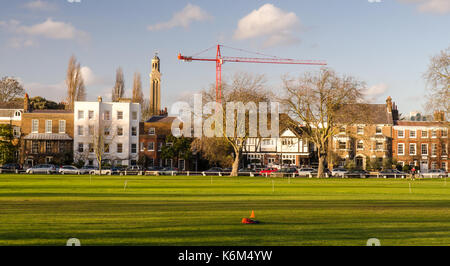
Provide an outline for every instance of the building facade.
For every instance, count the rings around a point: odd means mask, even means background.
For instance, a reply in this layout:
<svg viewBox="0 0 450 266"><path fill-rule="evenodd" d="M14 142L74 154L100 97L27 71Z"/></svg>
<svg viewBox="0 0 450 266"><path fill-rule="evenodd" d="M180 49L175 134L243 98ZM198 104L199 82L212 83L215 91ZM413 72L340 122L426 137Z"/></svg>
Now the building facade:
<svg viewBox="0 0 450 266"><path fill-rule="evenodd" d="M394 122L398 115L398 110L390 97L386 100L386 104L360 104L358 107L364 112L362 116L347 124L343 123L337 128L336 133L329 142L330 154L328 162L330 169L337 166L341 167L345 166L349 161L353 162L356 168L366 169L369 163L375 161L380 165L384 160L392 158L392 129ZM347 117L344 119L352 119L352 117Z"/></svg>
<svg viewBox="0 0 450 266"><path fill-rule="evenodd" d="M414 166L425 172L430 169L443 169L447 172L449 169L449 159L448 154L449 150L449 138L448 134L449 124L445 122L435 121L397 121L393 129L393 158L400 164Z"/></svg>
<svg viewBox="0 0 450 266"><path fill-rule="evenodd" d="M65 164L69 164L73 162L73 112L65 110L31 110L26 108L22 116L21 131L20 150L19 154L20 158L20 163L26 166L31 166L44 163Z"/></svg>
<svg viewBox="0 0 450 266"><path fill-rule="evenodd" d="M280 166L287 165L300 167L310 165L312 156L313 146L310 142L303 138L298 130L287 128L281 130L280 137L264 138L248 138L244 146L243 157L244 167L249 168Z"/></svg>
<svg viewBox="0 0 450 266"><path fill-rule="evenodd" d="M74 159L76 161L82 160L85 164L90 165L98 166L98 159L100 154L103 165L125 166L137 164L138 156L139 131L140 111L140 104L136 103L132 103L128 100L122 100L118 102L103 102L100 96L97 102L75 102L74 107L74 143L73 147Z"/></svg>

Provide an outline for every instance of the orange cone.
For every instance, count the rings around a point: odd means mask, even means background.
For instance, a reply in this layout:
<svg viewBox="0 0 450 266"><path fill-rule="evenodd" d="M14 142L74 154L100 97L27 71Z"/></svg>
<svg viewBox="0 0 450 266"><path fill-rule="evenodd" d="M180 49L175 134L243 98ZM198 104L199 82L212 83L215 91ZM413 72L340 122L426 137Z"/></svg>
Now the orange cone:
<svg viewBox="0 0 450 266"><path fill-rule="evenodd" d="M251 218L255 218L255 215L253 209L250 217Z"/></svg>

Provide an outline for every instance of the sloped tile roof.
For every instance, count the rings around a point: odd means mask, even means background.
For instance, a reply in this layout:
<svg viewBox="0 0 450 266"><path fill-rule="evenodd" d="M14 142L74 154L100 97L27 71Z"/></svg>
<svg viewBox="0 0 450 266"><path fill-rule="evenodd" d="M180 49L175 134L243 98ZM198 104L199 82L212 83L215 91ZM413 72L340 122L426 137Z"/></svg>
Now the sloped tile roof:
<svg viewBox="0 0 450 266"><path fill-rule="evenodd" d="M49 133L31 133L24 137L25 140L72 140L72 138L67 134Z"/></svg>

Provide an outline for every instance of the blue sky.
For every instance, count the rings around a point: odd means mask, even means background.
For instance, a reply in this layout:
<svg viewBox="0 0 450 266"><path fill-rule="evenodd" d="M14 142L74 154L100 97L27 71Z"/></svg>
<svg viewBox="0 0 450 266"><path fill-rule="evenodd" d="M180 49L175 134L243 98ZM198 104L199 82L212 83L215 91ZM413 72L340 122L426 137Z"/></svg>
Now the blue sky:
<svg viewBox="0 0 450 266"><path fill-rule="evenodd" d="M131 93L133 72L141 72L145 97L149 95L149 83L150 61L157 50L161 59L162 85L162 104L168 107L173 103L215 82L215 63L193 62L189 63L178 61L176 57L178 52L188 55L194 54L218 43L230 46L286 58L326 60L329 66L338 72L352 75L366 82L369 89L367 93L371 101L381 103L390 95L398 105L401 113L422 109L425 84L421 74L426 71L429 58L450 45L450 0L382 0L378 2L366 0L323 0L309 1L289 0L267 1L248 0L244 1L230 0L153 1L149 0L82 0L78 3L71 3L67 0L38 0L12 1L0 0L0 76L13 76L20 79L31 96L41 95L54 100L63 100L66 91L64 83L66 68L70 56L74 54L83 67L89 100L101 95L108 98L114 82L116 68L120 66L124 69L127 92ZM278 91L281 87L281 77L285 74L296 76L306 71L317 70L317 66L228 63L223 65L223 77L229 79L235 72L242 71L266 75L269 86ZM229 56L245 56L249 55L224 48L223 54ZM204 55L214 57L214 50Z"/></svg>

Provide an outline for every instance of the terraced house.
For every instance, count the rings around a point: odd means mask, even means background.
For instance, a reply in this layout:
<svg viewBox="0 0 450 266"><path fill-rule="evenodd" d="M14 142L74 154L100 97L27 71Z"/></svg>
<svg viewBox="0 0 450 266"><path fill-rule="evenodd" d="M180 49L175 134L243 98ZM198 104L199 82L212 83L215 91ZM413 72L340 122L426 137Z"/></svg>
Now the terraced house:
<svg viewBox="0 0 450 266"><path fill-rule="evenodd" d="M397 121L393 128L393 156L395 160L402 165L409 165L419 169L425 172L430 169L440 169L449 170L449 137L448 135L449 123L445 121L443 112L436 112L433 121Z"/></svg>
<svg viewBox="0 0 450 266"><path fill-rule="evenodd" d="M30 107L28 95L25 95L24 104L24 108L22 116L21 125L20 163L26 166L32 166L37 164L46 163L64 164L73 162L73 112L69 110L34 110Z"/></svg>
<svg viewBox="0 0 450 266"><path fill-rule="evenodd" d="M359 104L358 107L364 115L355 118L347 116L345 119L354 119L349 123L345 123L337 129L337 132L329 143L330 149L329 167L343 166L350 161L354 162L355 167L363 169L368 168L369 163L376 161L380 164L384 161L392 158L391 147L392 149L392 129L394 121L398 119L398 111L390 96L388 97L385 104Z"/></svg>

